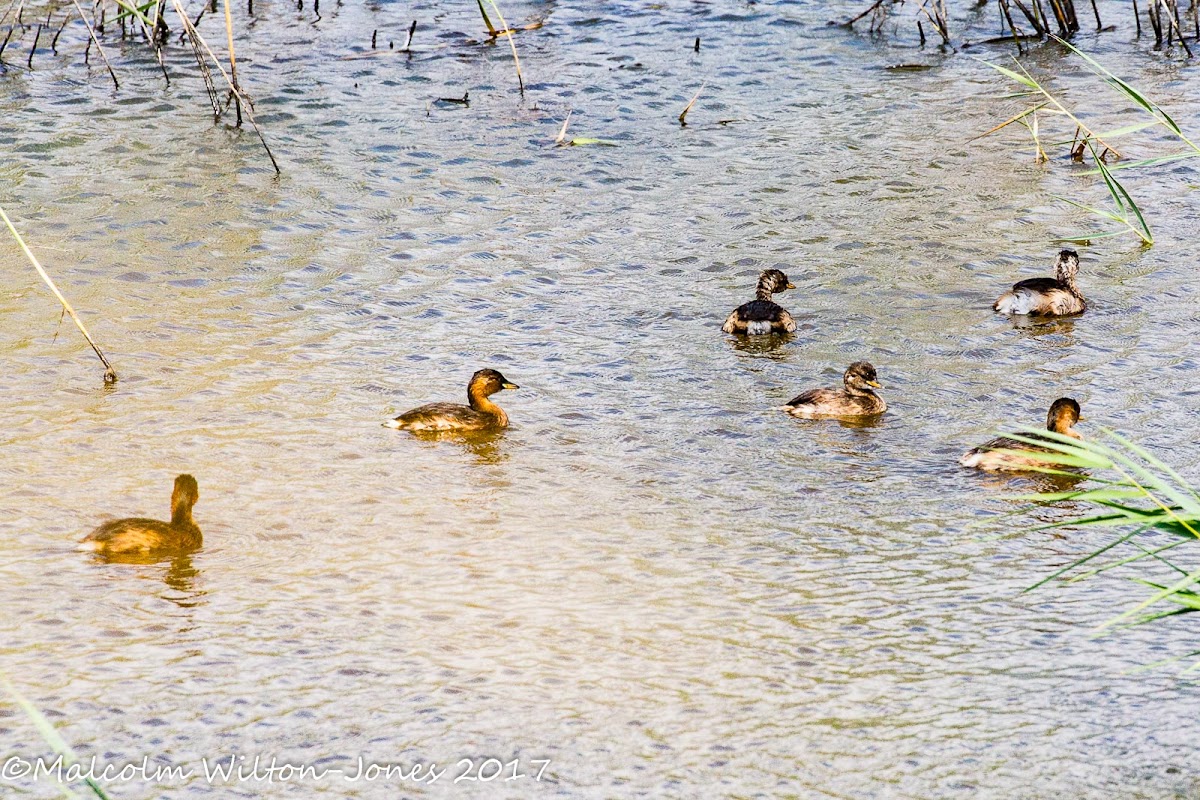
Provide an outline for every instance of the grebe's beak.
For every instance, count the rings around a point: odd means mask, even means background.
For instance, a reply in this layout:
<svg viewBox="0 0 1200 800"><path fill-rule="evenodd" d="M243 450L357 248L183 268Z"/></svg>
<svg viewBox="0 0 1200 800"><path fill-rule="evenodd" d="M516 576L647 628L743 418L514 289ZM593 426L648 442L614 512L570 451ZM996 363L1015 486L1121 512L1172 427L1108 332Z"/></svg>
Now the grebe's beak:
<svg viewBox="0 0 1200 800"><path fill-rule="evenodd" d="M786 286L785 288L788 289L795 289L796 287L794 284L789 281Z"/></svg>
<svg viewBox="0 0 1200 800"><path fill-rule="evenodd" d="M515 390L521 388L517 384L509 382L502 383L502 388L508 390Z"/></svg>
<svg viewBox="0 0 1200 800"><path fill-rule="evenodd" d="M883 388L881 383L875 380L868 380L864 382L869 386L876 388Z"/></svg>

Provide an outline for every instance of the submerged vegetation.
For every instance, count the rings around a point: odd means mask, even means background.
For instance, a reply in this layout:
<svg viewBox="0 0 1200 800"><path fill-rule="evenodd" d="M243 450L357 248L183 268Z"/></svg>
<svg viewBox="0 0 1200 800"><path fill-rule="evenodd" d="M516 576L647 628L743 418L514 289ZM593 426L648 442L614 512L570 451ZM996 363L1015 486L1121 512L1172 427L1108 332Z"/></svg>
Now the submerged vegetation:
<svg viewBox="0 0 1200 800"><path fill-rule="evenodd" d="M1175 562L1177 547L1193 545L1183 552L1194 553L1200 540L1200 491L1147 450L1105 428L1103 440L1080 440L1052 432L1036 431L1044 447L1054 450L1044 458L1058 466L1035 471L1079 479L1078 470L1087 470L1090 487L1079 490L1041 493L1024 497L1039 504L1076 503L1090 507L1090 511L1033 530L1075 528L1083 530L1113 528L1121 530L1119 537L1032 585L1026 592L1060 579L1073 584L1130 565L1156 568L1167 577L1133 576L1131 580L1153 590L1149 596L1100 625L1100 631L1135 626L1200 609L1200 569L1190 569ZM1200 656L1200 649L1178 656L1174 660ZM1028 442L1031 429L1012 437ZM1116 557L1121 546L1134 553ZM1189 669L1200 669L1199 661Z"/></svg>
<svg viewBox="0 0 1200 800"><path fill-rule="evenodd" d="M1082 162L1090 153L1097 174L1101 176L1112 203L1111 209L1103 209L1062 197L1057 198L1101 217L1121 224L1122 228L1112 231L1080 234L1064 237L1064 241L1079 242L1132 233L1148 246L1154 242L1152 232L1138 204L1112 173L1119 170L1148 167L1200 156L1200 148L1183 131L1170 115L1145 94L1111 72L1094 59L1064 40L1052 37L1059 43L1081 59L1091 71L1102 79L1102 83L1120 96L1132 102L1139 112L1152 118L1105 131L1097 131L1081 119L1081 112L1072 109L1059 94L1052 92L1017 60L1017 70L986 62L991 67L1025 87L1018 96L1033 99L1035 103L981 135L989 135L1014 124L1021 124L1033 138L1037 161L1049 161L1047 148L1059 145L1068 147L1071 161ZM1109 160L1123 159L1123 154L1115 142L1120 138L1162 127L1188 147L1181 152L1109 165ZM1071 138L1045 144L1039 115L1064 118L1075 128Z"/></svg>

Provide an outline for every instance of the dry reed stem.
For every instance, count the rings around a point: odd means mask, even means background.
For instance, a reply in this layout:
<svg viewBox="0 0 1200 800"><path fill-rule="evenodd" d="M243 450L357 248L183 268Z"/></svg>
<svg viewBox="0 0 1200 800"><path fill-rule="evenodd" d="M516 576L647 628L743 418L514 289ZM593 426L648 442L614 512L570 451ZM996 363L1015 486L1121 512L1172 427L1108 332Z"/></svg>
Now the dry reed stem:
<svg viewBox="0 0 1200 800"><path fill-rule="evenodd" d="M520 92L523 96L524 90L523 77L513 35L515 31L509 27L496 3L492 0L488 0L488 4L492 7L501 23L503 29L498 31L493 28L487 15L483 13L484 18L488 25L489 31L493 37L502 36L507 36L511 49L518 78ZM478 0L481 12L483 12L482 0Z"/></svg>
<svg viewBox="0 0 1200 800"><path fill-rule="evenodd" d="M194 47L202 46L211 58L224 79L229 86L231 94L239 101L239 110L244 104L247 117L264 148L277 174L282 174L278 164L261 130L258 126L253 114L253 105L222 67L220 61L205 40L191 24L179 0L172 0L175 10L193 43ZM226 0L226 13L229 13L228 0ZM231 50L231 63L233 54Z"/></svg>
<svg viewBox="0 0 1200 800"><path fill-rule="evenodd" d="M1177 0L1175 0L1167 5L1172 13L1168 15L1168 21L1174 28L1181 44L1189 58L1193 57L1192 51L1184 39L1181 28L1181 21L1179 16Z"/></svg>
<svg viewBox="0 0 1200 800"><path fill-rule="evenodd" d="M236 102L237 123L239 127L242 123L242 107L239 88L237 79L231 11L229 0L224 0L224 8L225 22L229 52L230 72L231 79L230 83Z"/></svg>
<svg viewBox="0 0 1200 800"><path fill-rule="evenodd" d="M678 117L681 127L686 127L686 117L689 112L697 101L700 95L706 86L706 82L704 82L700 88L686 106Z"/></svg>
<svg viewBox="0 0 1200 800"><path fill-rule="evenodd" d="M106 368L104 379L105 383L112 383L117 380L117 376L112 366L92 338L70 304L62 294L23 239L2 207L0 207L0 216L24 253L41 277L57 298L65 311L69 314L82 334Z"/></svg>
<svg viewBox="0 0 1200 800"><path fill-rule="evenodd" d="M88 22L81 6L79 5L78 0L72 0L82 20L87 28L92 41L96 44L97 48L114 83L114 87L119 90L119 83L114 71L103 50L90 23Z"/></svg>

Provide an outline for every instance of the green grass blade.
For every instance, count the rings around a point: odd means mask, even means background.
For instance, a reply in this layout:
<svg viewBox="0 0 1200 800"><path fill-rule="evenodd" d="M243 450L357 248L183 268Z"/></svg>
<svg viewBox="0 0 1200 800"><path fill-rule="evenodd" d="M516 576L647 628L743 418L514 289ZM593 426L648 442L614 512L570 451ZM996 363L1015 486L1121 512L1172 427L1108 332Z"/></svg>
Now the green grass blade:
<svg viewBox="0 0 1200 800"><path fill-rule="evenodd" d="M1040 92L1042 88L1030 77L1024 76L1012 70L981 59L975 59L990 67L1013 80Z"/></svg>
<svg viewBox="0 0 1200 800"><path fill-rule="evenodd" d="M1033 591L1102 554L1127 541L1146 529L1149 526L1143 526L1115 540L1109 544L1093 552L1046 577L1023 590L1022 594Z"/></svg>
<svg viewBox="0 0 1200 800"><path fill-rule="evenodd" d="M1153 244L1153 236L1138 206L1128 192L1112 175L1103 161L1096 154L1095 149L1089 141L1089 148L1101 173L1113 196L1115 202L1122 213L1128 210L1133 211L1141 227L1141 231L1139 234L1145 243Z"/></svg>
<svg viewBox="0 0 1200 800"><path fill-rule="evenodd" d="M1142 167L1158 165L1193 158L1200 157L1200 151L1195 152L1185 152L1156 157L1135 161L1124 162L1106 167L1110 172ZM1089 170L1080 174L1087 175L1098 174L1100 170Z"/></svg>
<svg viewBox="0 0 1200 800"><path fill-rule="evenodd" d="M72 749L60 735L49 720L12 684L4 674L0 672L0 686L24 712L37 729L41 736L57 755L61 756L67 764L78 763L78 758ZM88 777L83 779L99 800L111 800L102 788L92 778Z"/></svg>
<svg viewBox="0 0 1200 800"><path fill-rule="evenodd" d="M1156 104L1144 96L1140 92L1104 67L1094 59L1065 40L1050 33L1051 38L1067 48L1086 62L1092 67L1093 71L1105 78L1107 84L1111 86L1148 112L1157 117L1174 133L1182 138L1181 130L1171 117Z"/></svg>
<svg viewBox="0 0 1200 800"><path fill-rule="evenodd" d="M1169 601L1184 606L1189 609L1194 610L1200 610L1200 594L1188 591L1177 591L1172 593L1168 596ZM1167 587L1142 579L1133 579L1134 581L1158 590L1165 590Z"/></svg>
<svg viewBox="0 0 1200 800"><path fill-rule="evenodd" d="M1182 539L1150 551L1141 553L1104 564L1068 579L1069 584L1093 577L1099 574L1128 564L1137 562L1160 552L1177 547L1188 542ZM1135 530L1134 534L1140 533L1151 527L1147 525Z"/></svg>
<svg viewBox="0 0 1200 800"><path fill-rule="evenodd" d="M1088 234L1081 234L1070 236L1059 237L1059 241L1080 244L1090 242L1096 239L1108 238L1127 235L1127 231L1122 230L1120 231L1113 231Z"/></svg>
<svg viewBox="0 0 1200 800"><path fill-rule="evenodd" d="M1071 205L1090 212L1096 215L1127 224L1129 223L1124 217L1118 216L1110 212L1095 208L1061 196L1054 196L1055 199L1065 202ZM1123 234L1125 231L1117 232ZM1116 235L1114 234L1104 234L1107 235Z"/></svg>

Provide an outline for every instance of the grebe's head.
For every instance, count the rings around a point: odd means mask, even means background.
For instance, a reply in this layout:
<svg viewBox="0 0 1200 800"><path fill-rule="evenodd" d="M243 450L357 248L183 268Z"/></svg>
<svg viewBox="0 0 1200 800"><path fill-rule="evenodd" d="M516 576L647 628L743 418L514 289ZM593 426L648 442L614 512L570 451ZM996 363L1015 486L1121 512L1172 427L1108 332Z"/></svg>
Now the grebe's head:
<svg viewBox="0 0 1200 800"><path fill-rule="evenodd" d="M485 397L505 389L514 390L520 387L509 381L498 371L493 369L481 369L473 375L468 387L468 396L481 396Z"/></svg>
<svg viewBox="0 0 1200 800"><path fill-rule="evenodd" d="M199 499L198 485L196 480L191 474L181 474L175 479L171 502L172 511L181 508L191 508Z"/></svg>
<svg viewBox="0 0 1200 800"><path fill-rule="evenodd" d="M1057 257L1055 265L1057 278L1061 281L1067 282L1073 280L1077 275L1079 267L1079 257L1076 251L1069 249L1062 249Z"/></svg>
<svg viewBox="0 0 1200 800"><path fill-rule="evenodd" d="M1071 436L1071 428L1082 419L1080 404L1072 398L1059 398L1052 403L1047 416L1047 430Z"/></svg>
<svg viewBox="0 0 1200 800"><path fill-rule="evenodd" d="M866 392L873 388L882 388L878 381L876 371L871 363L864 361L858 361L850 365L844 374L844 382L847 388L852 391Z"/></svg>
<svg viewBox="0 0 1200 800"><path fill-rule="evenodd" d="M787 289L792 289L796 288L789 280L786 274L777 269L768 269L761 273L758 283L758 288L772 294L783 292Z"/></svg>

